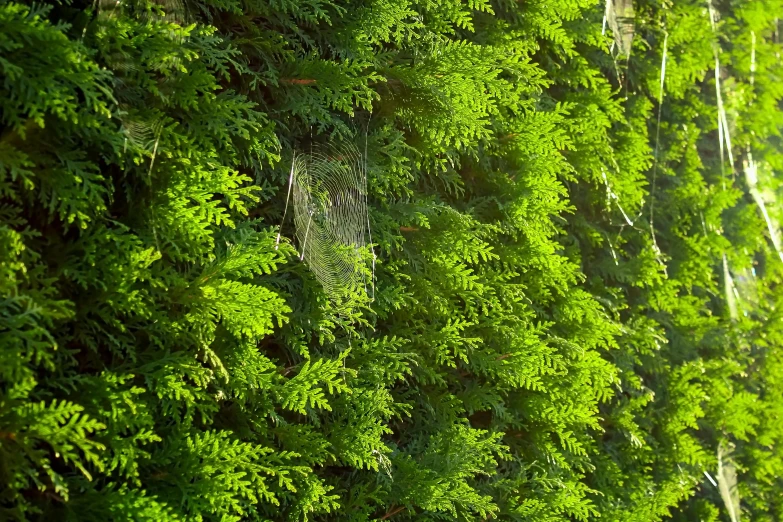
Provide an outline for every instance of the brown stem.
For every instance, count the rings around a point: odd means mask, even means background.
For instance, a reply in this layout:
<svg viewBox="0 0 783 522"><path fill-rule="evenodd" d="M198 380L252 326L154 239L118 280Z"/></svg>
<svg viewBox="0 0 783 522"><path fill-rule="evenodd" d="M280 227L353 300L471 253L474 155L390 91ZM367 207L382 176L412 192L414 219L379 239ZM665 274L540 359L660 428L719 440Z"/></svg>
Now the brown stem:
<svg viewBox="0 0 783 522"><path fill-rule="evenodd" d="M414 232L419 230L417 227L401 226L399 228L400 231L405 232Z"/></svg>
<svg viewBox="0 0 783 522"><path fill-rule="evenodd" d="M311 85L315 84L317 80L315 79L288 78L283 78L279 81L284 84L297 85Z"/></svg>
<svg viewBox="0 0 783 522"><path fill-rule="evenodd" d="M55 493L48 490L47 490L45 491L44 491L43 495L57 502L64 503L65 501L64 499Z"/></svg>
<svg viewBox="0 0 783 522"><path fill-rule="evenodd" d="M380 520L386 520L390 518L400 512L406 509L404 505L394 509L390 509L385 515L380 518Z"/></svg>

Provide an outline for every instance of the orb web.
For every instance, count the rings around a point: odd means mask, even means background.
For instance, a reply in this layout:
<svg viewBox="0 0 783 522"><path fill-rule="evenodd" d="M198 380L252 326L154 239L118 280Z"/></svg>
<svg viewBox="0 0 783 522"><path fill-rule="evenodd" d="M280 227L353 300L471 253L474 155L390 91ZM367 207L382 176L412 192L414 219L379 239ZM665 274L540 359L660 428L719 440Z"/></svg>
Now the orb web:
<svg viewBox="0 0 783 522"><path fill-rule="evenodd" d="M607 24L612 31L614 38L612 49L616 48L619 56L627 57L630 55L632 42L635 33L634 22L634 9L633 0L606 0L605 10L602 33L605 34Z"/></svg>
<svg viewBox="0 0 783 522"><path fill-rule="evenodd" d="M369 239L371 247L371 236L367 204L366 161L353 145L344 145L337 147L320 147L305 154L298 154L294 156L289 182L289 197L292 203L296 240L300 257L309 267L330 298L339 301L362 289L369 297L374 297L374 268L375 256L372 252L372 269L368 270L365 258Z"/></svg>

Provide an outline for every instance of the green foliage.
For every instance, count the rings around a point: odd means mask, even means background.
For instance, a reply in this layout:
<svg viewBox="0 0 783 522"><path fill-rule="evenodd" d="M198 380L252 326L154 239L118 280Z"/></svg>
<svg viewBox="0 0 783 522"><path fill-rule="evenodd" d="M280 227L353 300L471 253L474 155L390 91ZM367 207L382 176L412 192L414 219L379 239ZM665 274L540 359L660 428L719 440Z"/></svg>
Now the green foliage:
<svg viewBox="0 0 783 522"><path fill-rule="evenodd" d="M371 0L366 2L219 0L31 3L23 0L0 2L0 464L0 520L372 521L730 520L715 478L719 448L732 448L743 519L772 522L783 517L783 351L783 265L775 244L783 163L779 0L711 2L719 18L713 30L705 2L635 2L635 39L628 59L609 52L614 35L601 33L604 3L560 0L552 2ZM275 242L284 207L291 157L312 145L340 139L361 143L367 152L370 217L377 259L374 301L359 293L336 307L296 253L286 221L279 249ZM717 59L725 123L720 131L715 69ZM662 101L659 95L664 44L667 58ZM730 134L733 165L718 135ZM756 185L742 169L757 165Z"/></svg>

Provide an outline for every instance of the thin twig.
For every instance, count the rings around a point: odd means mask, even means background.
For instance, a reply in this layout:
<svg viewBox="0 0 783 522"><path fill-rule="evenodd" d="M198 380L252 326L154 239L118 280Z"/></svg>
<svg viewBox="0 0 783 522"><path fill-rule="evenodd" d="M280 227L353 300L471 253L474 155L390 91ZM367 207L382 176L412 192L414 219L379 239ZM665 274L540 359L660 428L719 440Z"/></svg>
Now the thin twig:
<svg viewBox="0 0 783 522"><path fill-rule="evenodd" d="M386 520L406 509L404 505L399 507L391 510L386 513L385 515L380 518L380 520Z"/></svg>
<svg viewBox="0 0 783 522"><path fill-rule="evenodd" d="M316 84L317 80L315 79L310 79L288 78L284 78L279 81L283 84L298 85L311 85Z"/></svg>

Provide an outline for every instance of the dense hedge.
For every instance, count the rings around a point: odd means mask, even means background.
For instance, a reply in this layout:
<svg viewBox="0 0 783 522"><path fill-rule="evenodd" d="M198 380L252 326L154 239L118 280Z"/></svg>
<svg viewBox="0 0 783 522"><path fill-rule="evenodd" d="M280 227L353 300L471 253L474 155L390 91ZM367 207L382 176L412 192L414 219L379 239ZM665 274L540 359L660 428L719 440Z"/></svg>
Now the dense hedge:
<svg viewBox="0 0 783 522"><path fill-rule="evenodd" d="M638 0L631 56L623 56L603 20L605 5L585 0L381 0L342 2L315 0L49 0L0 4L0 518L14 520L286 520L361 521L498 520L729 521L731 507L721 494L736 470L742 518L757 522L783 519L783 265L776 250L778 173L783 169L783 68L778 29L782 0ZM375 300L360 292L347 304L330 301L289 240L275 250L293 153L316 143L367 142L370 218L377 259Z"/></svg>

